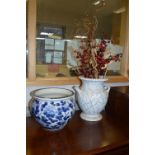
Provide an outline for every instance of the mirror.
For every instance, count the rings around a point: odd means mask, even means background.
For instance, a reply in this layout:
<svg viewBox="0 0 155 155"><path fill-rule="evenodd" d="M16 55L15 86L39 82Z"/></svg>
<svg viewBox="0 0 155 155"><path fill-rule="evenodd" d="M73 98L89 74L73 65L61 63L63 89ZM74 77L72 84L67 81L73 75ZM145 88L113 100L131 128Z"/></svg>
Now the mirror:
<svg viewBox="0 0 155 155"><path fill-rule="evenodd" d="M37 0L37 18L36 49L36 77L67 77L76 76L76 75L71 68L77 65L77 63L74 55L74 51L79 48L81 40L87 38L87 34L88 30L91 25L95 25L96 27L93 38L97 41L100 41L104 33L109 41L109 45L111 49L112 53L123 53L125 39L126 23L126 17L127 7L128 0L77 0L79 1L71 0ZM108 68L107 75L120 75L120 68L121 62L116 62L109 65Z"/></svg>

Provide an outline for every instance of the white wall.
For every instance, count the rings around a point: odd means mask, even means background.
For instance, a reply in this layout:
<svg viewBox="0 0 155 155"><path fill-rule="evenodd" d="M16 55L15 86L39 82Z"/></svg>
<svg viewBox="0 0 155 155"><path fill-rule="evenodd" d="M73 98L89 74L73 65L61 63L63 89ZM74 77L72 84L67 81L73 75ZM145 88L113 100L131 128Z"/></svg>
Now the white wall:
<svg viewBox="0 0 155 155"><path fill-rule="evenodd" d="M74 91L73 89L72 89L73 85L63 85L61 86L27 86L26 89L26 115L29 116L30 116L29 109L28 107L30 99L31 99L30 92L36 89L38 89L48 87L58 87L65 88L73 90ZM123 86L127 86L130 84L128 82L124 82L120 83L122 82L119 82L115 83L109 83L107 84L111 86L112 87ZM76 104L76 109L78 109L78 107Z"/></svg>

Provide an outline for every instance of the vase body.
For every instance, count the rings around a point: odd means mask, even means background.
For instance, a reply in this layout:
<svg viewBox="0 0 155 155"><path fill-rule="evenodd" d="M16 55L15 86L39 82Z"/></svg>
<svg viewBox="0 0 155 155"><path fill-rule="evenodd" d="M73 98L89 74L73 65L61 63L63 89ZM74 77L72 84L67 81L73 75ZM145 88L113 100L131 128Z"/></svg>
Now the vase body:
<svg viewBox="0 0 155 155"><path fill-rule="evenodd" d="M32 115L40 125L47 129L51 131L57 131L62 129L66 125L68 121L73 115L75 111L75 105L74 92L71 91L66 89L60 88L42 88L44 89L39 89L32 92L31 93L32 98L31 100L30 111Z"/></svg>
<svg viewBox="0 0 155 155"><path fill-rule="evenodd" d="M102 114L101 116L100 112L103 111L106 105L108 99L110 87L106 85L106 87L104 81L106 81L106 79L92 79L80 77L82 83L81 87L75 86L74 87L75 90L77 94L77 97L80 109L82 110L82 113L80 115L81 118L88 121L98 121L102 119Z"/></svg>

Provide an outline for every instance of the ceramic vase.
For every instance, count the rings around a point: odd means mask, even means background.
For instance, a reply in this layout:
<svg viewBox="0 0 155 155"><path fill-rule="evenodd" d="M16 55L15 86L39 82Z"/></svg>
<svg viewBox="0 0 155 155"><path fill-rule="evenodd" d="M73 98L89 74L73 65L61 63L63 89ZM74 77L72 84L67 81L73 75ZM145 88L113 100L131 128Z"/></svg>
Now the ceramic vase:
<svg viewBox="0 0 155 155"><path fill-rule="evenodd" d="M82 83L82 85L80 86L73 86L74 91L75 90L78 101L79 106L82 111L80 115L81 118L88 121L98 121L102 119L102 115L100 113L104 110L107 103L108 98L109 94L110 86L106 85L105 86L105 81L107 81L107 79L91 79L82 77L78 77L81 79Z"/></svg>
<svg viewBox="0 0 155 155"><path fill-rule="evenodd" d="M42 88L44 89L40 89L32 91L30 94L32 97L30 107L30 111L32 115L40 125L47 129L51 131L57 131L63 129L64 127L71 118L73 115L75 111L75 101L74 92L68 89L58 88Z"/></svg>

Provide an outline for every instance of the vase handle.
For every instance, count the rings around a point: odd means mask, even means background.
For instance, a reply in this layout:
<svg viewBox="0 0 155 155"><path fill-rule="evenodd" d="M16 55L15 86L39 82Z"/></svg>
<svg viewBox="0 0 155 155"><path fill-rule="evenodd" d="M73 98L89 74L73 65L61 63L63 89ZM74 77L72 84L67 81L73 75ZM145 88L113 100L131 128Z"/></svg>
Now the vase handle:
<svg viewBox="0 0 155 155"><path fill-rule="evenodd" d="M104 85L104 89L108 94L109 92L111 87L107 85L105 87Z"/></svg>

